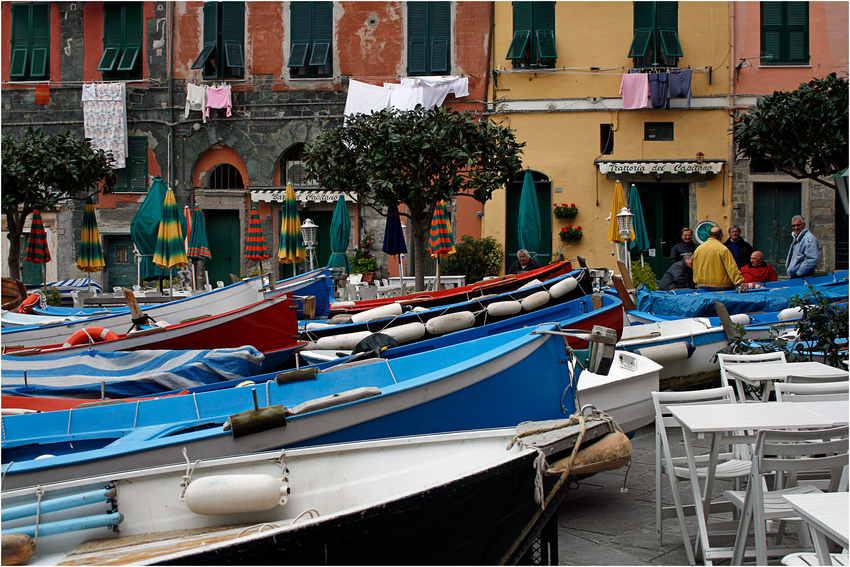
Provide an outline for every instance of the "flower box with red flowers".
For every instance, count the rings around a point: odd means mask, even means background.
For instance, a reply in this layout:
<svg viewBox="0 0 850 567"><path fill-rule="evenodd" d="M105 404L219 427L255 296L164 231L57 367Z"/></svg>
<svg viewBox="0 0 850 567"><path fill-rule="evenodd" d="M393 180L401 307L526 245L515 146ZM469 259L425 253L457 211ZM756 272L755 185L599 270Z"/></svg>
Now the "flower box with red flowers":
<svg viewBox="0 0 850 567"><path fill-rule="evenodd" d="M574 202L569 205L563 203L559 205L557 204L553 207L555 217L559 219L570 219L574 218L577 214L578 210Z"/></svg>
<svg viewBox="0 0 850 567"><path fill-rule="evenodd" d="M577 241L581 240L583 234L581 225L574 227L571 223L565 227L562 228L559 234L562 241Z"/></svg>

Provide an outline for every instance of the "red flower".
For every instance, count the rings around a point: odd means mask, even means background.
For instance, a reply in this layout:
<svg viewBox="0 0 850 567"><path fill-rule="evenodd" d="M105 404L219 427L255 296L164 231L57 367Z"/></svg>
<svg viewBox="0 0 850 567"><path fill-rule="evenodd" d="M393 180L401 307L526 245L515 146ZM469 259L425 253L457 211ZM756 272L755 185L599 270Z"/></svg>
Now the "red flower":
<svg viewBox="0 0 850 567"><path fill-rule="evenodd" d="M572 224L568 224L567 227L568 228L572 228Z"/></svg>
<svg viewBox="0 0 850 567"><path fill-rule="evenodd" d="M577 230L582 230L582 227L579 225L577 228Z"/></svg>
<svg viewBox="0 0 850 567"><path fill-rule="evenodd" d="M572 208L576 208L576 205L573 203L571 203L570 207Z"/></svg>

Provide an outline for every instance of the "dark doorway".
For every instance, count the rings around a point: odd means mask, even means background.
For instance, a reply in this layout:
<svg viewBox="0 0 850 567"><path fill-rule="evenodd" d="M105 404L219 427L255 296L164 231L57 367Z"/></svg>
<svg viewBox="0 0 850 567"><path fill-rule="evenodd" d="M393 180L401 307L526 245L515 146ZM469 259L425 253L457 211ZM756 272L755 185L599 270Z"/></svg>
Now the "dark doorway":
<svg viewBox="0 0 850 567"><path fill-rule="evenodd" d="M216 281L222 281L226 286L231 283L230 274L240 276L241 255L241 242L239 216L238 211L228 210L212 210L206 209L204 214L210 248L211 258L206 263L210 284L216 288Z"/></svg>
<svg viewBox="0 0 850 567"><path fill-rule="evenodd" d="M104 290L111 290L115 287L124 287L130 289L138 282L138 266L135 260L133 239L128 235L111 235L105 237L106 245L105 253L106 273L106 282L104 282Z"/></svg>
<svg viewBox="0 0 850 567"><path fill-rule="evenodd" d="M835 200L835 209L836 213L835 218L836 241L835 258L835 270L848 270L848 234L850 231L850 223L848 223L848 213L843 204L837 190Z"/></svg>
<svg viewBox="0 0 850 567"><path fill-rule="evenodd" d="M791 217L801 213L801 185L797 183L753 183L753 228L752 243L755 249L763 252L766 261L776 269L778 275L785 275L785 262L792 239L791 234Z"/></svg>
<svg viewBox="0 0 850 567"><path fill-rule="evenodd" d="M540 213L541 236L540 243L540 250L537 250L535 259L543 265L549 264L552 257L552 183L546 175L536 171L532 171ZM525 172L523 170L516 181L506 183L506 248L505 252L506 260L506 266L510 266L517 260L518 240L518 213ZM566 201L569 199L565 196L561 198Z"/></svg>
<svg viewBox="0 0 850 567"><path fill-rule="evenodd" d="M689 188L687 183L639 183L635 184L639 193L648 235L651 245L655 252L655 256L646 256L645 260L654 272L656 279L660 279L670 266L669 261L670 249L681 240L680 235L682 227L688 226L689 220ZM633 259L639 259L636 249L633 253Z"/></svg>

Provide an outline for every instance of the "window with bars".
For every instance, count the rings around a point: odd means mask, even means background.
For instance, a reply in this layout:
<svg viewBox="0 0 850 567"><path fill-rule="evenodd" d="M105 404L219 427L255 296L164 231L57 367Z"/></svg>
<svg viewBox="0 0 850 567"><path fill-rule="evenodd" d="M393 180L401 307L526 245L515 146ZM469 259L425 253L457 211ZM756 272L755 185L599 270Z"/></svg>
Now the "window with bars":
<svg viewBox="0 0 850 567"><path fill-rule="evenodd" d="M116 192L146 192L148 188L148 141L146 136L128 136L128 151L125 162L125 168L116 170L117 178L115 189Z"/></svg>
<svg viewBox="0 0 850 567"><path fill-rule="evenodd" d="M408 75L449 75L451 70L450 52L451 22L451 2L408 2Z"/></svg>
<svg viewBox="0 0 850 567"><path fill-rule="evenodd" d="M49 74L49 3L15 3L11 5L12 17L12 29L10 79L24 80L47 78Z"/></svg>
<svg viewBox="0 0 850 567"><path fill-rule="evenodd" d="M555 2L537 1L514 1L513 6L513 36L506 59L511 60L514 67L526 67L549 68L554 67L558 56L555 41Z"/></svg>
<svg viewBox="0 0 850 567"><path fill-rule="evenodd" d="M633 3L634 25L634 37L628 55L633 61L635 68L654 67L678 67L678 58L684 56L678 36L678 2L658 1L637 1Z"/></svg>
<svg viewBox="0 0 850 567"><path fill-rule="evenodd" d="M141 2L103 2L103 54L97 68L102 73L104 79L142 79L143 43L143 6Z"/></svg>
<svg viewBox="0 0 850 567"><path fill-rule="evenodd" d="M200 53L193 63L190 69L203 69L203 79L244 78L245 1L225 1L223 2L203 2L203 46Z"/></svg>
<svg viewBox="0 0 850 567"><path fill-rule="evenodd" d="M760 3L761 25L761 65L807 65L809 61L809 7L808 2L793 1L786 2L772 1Z"/></svg>
<svg viewBox="0 0 850 567"><path fill-rule="evenodd" d="M124 245L120 245L116 247L116 264L129 264L129 246Z"/></svg>
<svg viewBox="0 0 850 567"><path fill-rule="evenodd" d="M287 64L292 78L313 78L328 77L332 76L333 8L333 2L291 2L290 6L291 24L291 38L289 60Z"/></svg>

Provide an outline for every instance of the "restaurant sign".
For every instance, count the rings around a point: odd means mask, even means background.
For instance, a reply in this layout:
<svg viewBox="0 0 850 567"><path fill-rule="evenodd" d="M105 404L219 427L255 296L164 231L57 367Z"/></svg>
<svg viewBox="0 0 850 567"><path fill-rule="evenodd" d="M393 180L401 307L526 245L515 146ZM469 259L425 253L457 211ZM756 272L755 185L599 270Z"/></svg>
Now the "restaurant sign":
<svg viewBox="0 0 850 567"><path fill-rule="evenodd" d="M295 190L296 200L303 203L313 202L320 203L335 203L341 195L346 202L355 202L354 198L343 192L326 190ZM285 187L278 189L272 189L252 190L251 195L254 202L285 202Z"/></svg>
<svg viewBox="0 0 850 567"><path fill-rule="evenodd" d="M673 174L718 174L722 172L725 161L720 160L716 161L706 161L702 162L692 161L645 161L623 162L596 162L601 174L662 174L666 173Z"/></svg>

